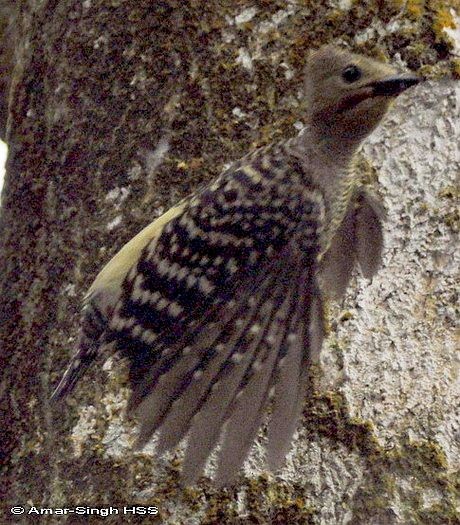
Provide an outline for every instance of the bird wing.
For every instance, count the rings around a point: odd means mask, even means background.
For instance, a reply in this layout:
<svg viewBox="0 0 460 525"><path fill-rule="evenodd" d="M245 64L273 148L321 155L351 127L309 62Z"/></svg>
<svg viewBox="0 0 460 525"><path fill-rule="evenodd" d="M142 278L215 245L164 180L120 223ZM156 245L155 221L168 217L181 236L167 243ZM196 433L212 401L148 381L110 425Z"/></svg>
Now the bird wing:
<svg viewBox="0 0 460 525"><path fill-rule="evenodd" d="M383 231L383 222L386 212L381 202L371 193L363 188L360 193L358 199L358 207L356 213L356 251L357 257L363 276L370 279L374 276L381 265L382 261L382 254L384 246Z"/></svg>
<svg viewBox="0 0 460 525"><path fill-rule="evenodd" d="M107 326L107 322L120 295L122 284L130 268L139 258L142 251L147 244L160 235L163 228L171 219L182 213L188 202L188 198L180 202L146 227L126 244L121 249L106 265L99 273L89 289L83 300L81 329L77 346L77 350L59 383L51 397L51 401L56 401L64 397L72 391L80 378L97 357L106 353L109 349L102 341Z"/></svg>
<svg viewBox="0 0 460 525"><path fill-rule="evenodd" d="M322 259L320 265L320 278L321 288L328 298L340 299L344 295L351 277L356 261L356 213L355 204L352 202L340 225L331 241L329 248Z"/></svg>
<svg viewBox="0 0 460 525"><path fill-rule="evenodd" d="M385 212L381 202L368 190L364 187L359 187L351 199L347 212L332 240L329 248L322 259L320 266L320 278L321 288L328 297L339 299L344 295L356 264L359 264L363 276L369 279L374 276L381 264L383 247L383 223Z"/></svg>
<svg viewBox="0 0 460 525"><path fill-rule="evenodd" d="M166 224L175 217L181 214L187 204L188 200L184 199L177 204L144 228L118 251L99 273L96 277L85 296L84 303L88 303L94 297L106 290L121 290L121 284L132 266L134 261L137 261L142 251L151 240L157 238Z"/></svg>
<svg viewBox="0 0 460 525"><path fill-rule="evenodd" d="M273 386L275 409L272 428L287 424L289 431L273 431L270 442L273 466L280 463L294 429L305 390L305 374L296 369L293 375L295 402L286 399L282 389L289 385L290 371L310 362L311 349L320 339L312 332L322 331L322 312L315 279L315 266L324 207L321 195L307 183L299 167L277 161L272 167L254 162L228 173L194 200L182 214L172 219L163 229L161 235L146 246L137 264L128 274L110 324L107 340L115 341L120 351L131 360L132 394L127 408L138 416L141 422L138 446L145 444L156 430L160 429L159 452L175 446L190 430L190 438L184 464L185 478L191 482L199 475L208 456L217 443L225 426L218 477L221 483L230 482L245 458L260 424ZM273 173L275 169L279 180L265 181L263 170ZM289 414L280 414L286 406Z"/></svg>

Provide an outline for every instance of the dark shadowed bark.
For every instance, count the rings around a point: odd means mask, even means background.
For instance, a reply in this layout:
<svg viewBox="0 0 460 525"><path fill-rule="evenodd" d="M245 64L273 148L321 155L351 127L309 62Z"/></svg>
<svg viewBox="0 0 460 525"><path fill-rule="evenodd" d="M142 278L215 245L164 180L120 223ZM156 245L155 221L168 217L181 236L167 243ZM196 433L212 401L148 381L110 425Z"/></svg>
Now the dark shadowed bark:
<svg viewBox="0 0 460 525"><path fill-rule="evenodd" d="M15 45L18 41L18 29L16 17L17 15L17 7L13 1L7 0L1 0L0 3L0 139L5 140L7 116L8 112L8 98L14 61L14 53Z"/></svg>

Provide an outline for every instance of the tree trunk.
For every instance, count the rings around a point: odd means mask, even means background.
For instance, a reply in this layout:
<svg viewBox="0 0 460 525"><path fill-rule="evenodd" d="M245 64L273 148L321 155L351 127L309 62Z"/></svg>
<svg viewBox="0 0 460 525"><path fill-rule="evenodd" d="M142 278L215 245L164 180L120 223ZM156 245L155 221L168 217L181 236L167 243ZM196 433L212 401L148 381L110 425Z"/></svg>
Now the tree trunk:
<svg viewBox="0 0 460 525"><path fill-rule="evenodd" d="M454 54L455 2L406 3L400 12L397 3L365 2L276 1L225 1L22 0L14 14L8 2L2 34L0 108L8 106L8 122L3 118L9 152L0 220L0 311L3 483L5 521L24 522L41 509L113 507L105 523L139 523L132 506L157 506L161 523L458 524L460 393L454 343L455 299L455 234L458 230L458 193L459 87L451 80L430 82L401 97L382 128L366 143L361 170L375 180L374 163L388 210L385 267L371 284L358 278L345 303L333 309L332 334L323 352L324 376L315 395L308 399L300 431L284 471L276 477L263 474L258 446L234 489L215 491L206 477L197 488L182 490L177 482L181 450L159 459L150 450L131 452L134 425L123 417L128 387L122 363L113 359L89 372L69 400L55 409L48 400L72 353L78 331L80 299L100 268L133 235L171 205L219 173L225 163L262 144L296 133L302 119L302 70L308 48L339 38L359 51L400 55L406 63L434 77L460 74ZM68 523L87 523L87 514L68 516ZM24 514L18 520L9 508L24 504ZM14 69L11 58L11 30L15 36Z"/></svg>

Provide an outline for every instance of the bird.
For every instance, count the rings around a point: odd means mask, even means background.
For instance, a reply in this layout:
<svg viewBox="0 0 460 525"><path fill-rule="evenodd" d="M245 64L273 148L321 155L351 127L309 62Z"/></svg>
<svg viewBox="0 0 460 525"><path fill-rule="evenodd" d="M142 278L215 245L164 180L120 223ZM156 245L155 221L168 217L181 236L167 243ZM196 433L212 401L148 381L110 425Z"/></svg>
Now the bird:
<svg viewBox="0 0 460 525"><path fill-rule="evenodd" d="M216 179L176 205L137 234L109 262L97 276L84 298L80 333L76 353L53 394L54 403L68 395L92 362L117 353L128 362L131 392L126 411L141 423L136 446L141 448L157 435L157 454L174 449L186 438L181 478L186 486L197 482L213 452L218 456L213 482L218 486L233 485L261 428L266 430L266 466L274 473L283 466L311 386L308 373L319 361L325 333L324 308L325 300L342 298L356 266L370 280L382 264L384 207L378 198L361 182L355 164L361 143L379 125L395 97L423 79L412 72L398 72L393 66L330 44L308 52L303 88L305 100L304 128L297 136L255 149L223 170Z"/></svg>

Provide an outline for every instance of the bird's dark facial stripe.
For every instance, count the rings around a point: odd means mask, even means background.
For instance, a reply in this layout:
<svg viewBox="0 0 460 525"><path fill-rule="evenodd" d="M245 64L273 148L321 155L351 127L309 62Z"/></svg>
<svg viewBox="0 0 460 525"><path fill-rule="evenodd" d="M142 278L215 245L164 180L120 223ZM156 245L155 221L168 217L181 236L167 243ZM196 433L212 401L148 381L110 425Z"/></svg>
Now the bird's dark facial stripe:
<svg viewBox="0 0 460 525"><path fill-rule="evenodd" d="M353 108L365 100L373 96L374 91L372 87L365 86L357 91L341 99L339 103L336 108L336 113L340 114Z"/></svg>
<svg viewBox="0 0 460 525"><path fill-rule="evenodd" d="M341 100L336 110L339 114L351 109L367 99L378 96L395 97L397 96L410 87L415 85L422 81L422 78L410 75L393 76L379 81L373 82L364 86L355 92Z"/></svg>

